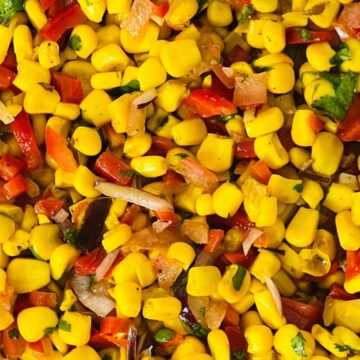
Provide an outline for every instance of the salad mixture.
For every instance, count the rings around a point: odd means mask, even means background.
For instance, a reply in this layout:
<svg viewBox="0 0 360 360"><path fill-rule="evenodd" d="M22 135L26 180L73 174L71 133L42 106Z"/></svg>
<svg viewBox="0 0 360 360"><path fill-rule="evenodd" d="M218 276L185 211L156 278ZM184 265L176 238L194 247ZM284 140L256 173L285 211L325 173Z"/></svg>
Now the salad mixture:
<svg viewBox="0 0 360 360"><path fill-rule="evenodd" d="M82 360L245 360L360 359L360 66L360 1L346 0L0 0L0 356L5 359Z"/></svg>

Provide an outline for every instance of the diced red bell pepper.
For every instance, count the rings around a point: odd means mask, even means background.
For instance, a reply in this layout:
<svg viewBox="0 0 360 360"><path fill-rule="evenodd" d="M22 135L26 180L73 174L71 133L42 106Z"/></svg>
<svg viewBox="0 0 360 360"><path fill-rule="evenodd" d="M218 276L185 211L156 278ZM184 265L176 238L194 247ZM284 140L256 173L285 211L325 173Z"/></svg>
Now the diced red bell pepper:
<svg viewBox="0 0 360 360"><path fill-rule="evenodd" d="M170 221L172 222L171 226L177 225L180 221L180 216L175 213L176 212L169 210L171 211L153 211L157 219L163 221Z"/></svg>
<svg viewBox="0 0 360 360"><path fill-rule="evenodd" d="M38 291L34 291L32 292L27 294L29 302L31 306L44 306L49 307L53 309L55 309L57 305L57 297L56 293L52 292Z"/></svg>
<svg viewBox="0 0 360 360"><path fill-rule="evenodd" d="M152 140L152 144L151 147L148 152L147 155L153 155L166 156L167 152L173 148L175 147L175 146L174 142L170 139L162 136L153 136Z"/></svg>
<svg viewBox="0 0 360 360"><path fill-rule="evenodd" d="M336 31L311 31L303 29L291 28L286 29L286 41L287 45L296 44L309 44L321 42L331 42L338 38ZM306 30L306 36L302 36L302 31Z"/></svg>
<svg viewBox="0 0 360 360"><path fill-rule="evenodd" d="M254 148L254 140L252 139L248 139L234 145L234 157L237 159L256 158L256 156Z"/></svg>
<svg viewBox="0 0 360 360"><path fill-rule="evenodd" d="M120 222L123 223L130 225L133 223L137 215L140 213L141 209L139 205L133 204L129 206L128 206L125 212L121 217Z"/></svg>
<svg viewBox="0 0 360 360"><path fill-rule="evenodd" d="M9 69L4 66L0 65L0 91L2 92L6 91L10 88L12 84L14 79L15 79L16 75L13 71Z"/></svg>
<svg viewBox="0 0 360 360"><path fill-rule="evenodd" d="M182 104L188 108L190 113L193 113L193 115L198 115L202 117L209 117L223 115L230 115L236 113L236 107L228 100L218 94L212 90L204 88L200 88L192 91L191 94L183 99Z"/></svg>
<svg viewBox="0 0 360 360"><path fill-rule="evenodd" d="M96 349L103 349L107 348L112 347L115 345L119 347L123 347L126 348L128 344L128 340L123 338L118 338L117 336L113 335L106 335L99 332L94 332L91 336L89 343L90 346L95 348Z"/></svg>
<svg viewBox="0 0 360 360"><path fill-rule="evenodd" d="M332 284L329 295L333 298L335 299L346 300L351 300L358 299L358 296L354 295L355 294L350 294L347 292L345 290L342 286L336 283Z"/></svg>
<svg viewBox="0 0 360 360"><path fill-rule="evenodd" d="M35 139L30 121L29 116L26 112L22 111L16 116L15 120L11 124L11 128L17 142L21 150L25 157L27 168L28 170L32 170L36 169L41 165L42 161L41 153L40 152Z"/></svg>
<svg viewBox="0 0 360 360"><path fill-rule="evenodd" d="M83 92L82 85L81 81L68 75L62 73L56 72L52 72L52 82L54 85L56 90L60 93L61 99L63 102L80 104L83 99Z"/></svg>
<svg viewBox="0 0 360 360"><path fill-rule="evenodd" d="M342 141L347 142L356 141L360 140L360 94L357 94L354 98L352 105L349 110L345 119L339 125L340 129L338 133L338 136Z"/></svg>
<svg viewBox="0 0 360 360"><path fill-rule="evenodd" d="M162 176L162 180L166 185L173 186L178 186L185 183L184 178L179 174L172 170L168 170L166 174Z"/></svg>
<svg viewBox="0 0 360 360"><path fill-rule="evenodd" d="M238 326L240 321L240 316L238 312L236 311L229 305L227 308L224 319L222 323L225 326Z"/></svg>
<svg viewBox="0 0 360 360"><path fill-rule="evenodd" d="M254 178L260 182L265 185L267 185L269 181L272 174L270 169L268 167L264 161L260 160L259 160L250 167L250 173Z"/></svg>
<svg viewBox="0 0 360 360"><path fill-rule="evenodd" d="M21 357L24 352L26 348L27 343L21 335L17 336L9 336L14 333L14 331L18 333L18 327L14 321L11 325L4 330L0 332L0 343L2 343L2 349L6 357L10 359L17 359Z"/></svg>
<svg viewBox="0 0 360 360"><path fill-rule="evenodd" d="M28 185L24 177L21 174L17 175L8 182L7 183L3 185L2 189L5 196L7 200L13 199L15 198L19 195L24 193L27 191Z"/></svg>
<svg viewBox="0 0 360 360"><path fill-rule="evenodd" d="M346 259L345 280L350 280L354 277L358 275L360 275L360 251L347 251L346 258Z"/></svg>
<svg viewBox="0 0 360 360"><path fill-rule="evenodd" d="M42 36L47 40L58 41L62 36L66 30L71 29L85 21L86 17L77 3L74 3L68 7L64 8L53 17L49 19L46 25L39 31Z"/></svg>
<svg viewBox="0 0 360 360"><path fill-rule="evenodd" d="M226 228L226 229L234 227L239 229L243 231L247 231L249 228L254 226L255 224L249 220L249 219L245 211L242 210L238 210L232 217L228 218L223 218L216 215L211 215L207 217L207 219L208 223L215 227Z"/></svg>
<svg viewBox="0 0 360 360"><path fill-rule="evenodd" d="M131 324L131 320L127 319L123 319L118 317L111 316L107 316L107 317L101 319L100 326L100 333L106 335L113 335L119 333L119 332L123 333L127 333L129 329Z"/></svg>
<svg viewBox="0 0 360 360"><path fill-rule="evenodd" d="M242 250L231 252L225 252L223 255L224 257L229 263L243 266L245 268L249 268L255 260L258 254L257 250L253 247L252 246L246 256Z"/></svg>
<svg viewBox="0 0 360 360"><path fill-rule="evenodd" d="M13 47L10 47L6 56L2 64L4 67L16 73L17 71L17 61L15 53L13 49Z"/></svg>
<svg viewBox="0 0 360 360"><path fill-rule="evenodd" d="M11 180L11 179L17 175L25 168L25 164L21 160L10 155L6 153L0 158L0 177L7 181Z"/></svg>
<svg viewBox="0 0 360 360"><path fill-rule="evenodd" d="M121 185L129 185L132 181L133 177L129 174L129 170L131 170L130 166L122 160L117 158L115 155L108 151L101 154L97 159L93 168L94 172L110 181L114 182Z"/></svg>
<svg viewBox="0 0 360 360"><path fill-rule="evenodd" d="M74 262L74 269L76 274L79 275L88 275L95 274L96 270L106 256L107 254L105 250L101 247L98 247L93 250L87 254L80 257Z"/></svg>
<svg viewBox="0 0 360 360"><path fill-rule="evenodd" d="M56 213L60 211L60 210L64 205L64 200L51 197L41 200L37 201L34 207L35 212L38 214L43 214L47 216L47 217L51 219Z"/></svg>
<svg viewBox="0 0 360 360"><path fill-rule="evenodd" d="M210 229L208 235L208 241L206 244L203 251L211 253L216 251L220 246L224 238L224 231L220 229Z"/></svg>
<svg viewBox="0 0 360 360"><path fill-rule="evenodd" d="M50 354L53 350L52 343L48 337L43 337L43 338L39 340L36 342L28 342L28 347L33 350L37 352L42 354L43 356L46 355Z"/></svg>
<svg viewBox="0 0 360 360"><path fill-rule="evenodd" d="M163 1L158 4L156 4L155 11L154 9L153 15L157 16L161 18L162 18L166 15L169 10L170 6L168 1Z"/></svg>
<svg viewBox="0 0 360 360"><path fill-rule="evenodd" d="M225 326L224 330L229 340L230 346L230 350L231 352L235 352L241 350L247 351L246 350L248 345L243 332L238 326Z"/></svg>

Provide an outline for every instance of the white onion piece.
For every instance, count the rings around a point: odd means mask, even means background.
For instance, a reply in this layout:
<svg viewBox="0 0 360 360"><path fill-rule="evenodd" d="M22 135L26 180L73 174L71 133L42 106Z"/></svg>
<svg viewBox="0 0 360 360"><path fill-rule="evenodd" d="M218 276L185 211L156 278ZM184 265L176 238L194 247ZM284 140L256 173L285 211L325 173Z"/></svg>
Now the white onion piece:
<svg viewBox="0 0 360 360"><path fill-rule="evenodd" d="M0 102L0 121L1 121L5 124L9 124L13 122L15 120L14 118L7 109L7 108L3 102L1 100Z"/></svg>
<svg viewBox="0 0 360 360"><path fill-rule="evenodd" d="M278 311L281 317L283 314L283 310L281 298L280 294L277 287L271 278L266 275L264 275L265 281L268 288L273 298L276 305Z"/></svg>
<svg viewBox="0 0 360 360"><path fill-rule="evenodd" d="M69 214L68 212L63 209L61 209L51 218L57 223L62 223L68 218Z"/></svg>
<svg viewBox="0 0 360 360"><path fill-rule="evenodd" d="M152 194L135 188L113 184L114 183L102 182L99 181L95 183L95 188L99 191L104 195L114 198L120 198L131 203L133 203L154 211L168 211L173 210L172 205L167 201L159 197Z"/></svg>
<svg viewBox="0 0 360 360"><path fill-rule="evenodd" d="M136 107L138 107L144 104L147 104L156 98L157 94L155 89L153 88L150 89L144 92L138 96L133 100L133 105Z"/></svg>
<svg viewBox="0 0 360 360"><path fill-rule="evenodd" d="M346 31L342 25L338 23L334 23L332 24L339 37L341 40L345 40L350 38L350 36Z"/></svg>
<svg viewBox="0 0 360 360"><path fill-rule="evenodd" d="M263 231L260 230L256 228L250 228L252 229L248 230L247 234L242 244L244 254L247 255L250 249L253 244L259 237L263 235Z"/></svg>
<svg viewBox="0 0 360 360"><path fill-rule="evenodd" d="M72 287L77 297L82 304L93 312L100 317L105 317L113 310L115 306L115 302L107 296L101 295L94 295L90 290L90 276L84 276L74 275L71 281Z"/></svg>
<svg viewBox="0 0 360 360"><path fill-rule="evenodd" d="M160 233L162 232L172 224L172 221L170 220L158 220L152 223L152 227L155 231L156 233Z"/></svg>
<svg viewBox="0 0 360 360"><path fill-rule="evenodd" d="M99 281L103 279L105 275L109 270L117 257L119 253L119 249L117 249L107 254L96 270L96 277L97 281Z"/></svg>

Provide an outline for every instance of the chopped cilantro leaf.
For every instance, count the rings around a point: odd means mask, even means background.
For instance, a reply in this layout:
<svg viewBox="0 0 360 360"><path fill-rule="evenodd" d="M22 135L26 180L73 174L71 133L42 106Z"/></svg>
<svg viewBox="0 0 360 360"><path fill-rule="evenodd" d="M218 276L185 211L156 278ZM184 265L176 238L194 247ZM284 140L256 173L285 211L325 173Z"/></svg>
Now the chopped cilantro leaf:
<svg viewBox="0 0 360 360"><path fill-rule="evenodd" d="M238 20L238 25L242 25L244 24L252 17L253 13L253 7L250 5L244 5L241 9L240 13L240 17Z"/></svg>
<svg viewBox="0 0 360 360"><path fill-rule="evenodd" d="M303 184L296 184L293 189L299 193L301 193L303 190Z"/></svg>
<svg viewBox="0 0 360 360"><path fill-rule="evenodd" d="M336 343L334 344L335 348L336 349L340 352L353 351L353 349L352 349L347 345L341 345Z"/></svg>
<svg viewBox="0 0 360 360"><path fill-rule="evenodd" d="M19 330L16 328L14 328L10 330L8 334L9 338L12 339L19 339L20 335Z"/></svg>
<svg viewBox="0 0 360 360"><path fill-rule="evenodd" d="M310 31L304 28L299 31L300 38L304 41L307 41L312 39L312 36Z"/></svg>
<svg viewBox="0 0 360 360"><path fill-rule="evenodd" d="M246 360L246 355L244 351L240 349L240 350L231 353L231 360Z"/></svg>
<svg viewBox="0 0 360 360"><path fill-rule="evenodd" d="M233 286L235 290L239 291L243 282L244 278L246 274L246 271L242 266L238 265L236 273L233 275L232 280Z"/></svg>
<svg viewBox="0 0 360 360"><path fill-rule="evenodd" d="M56 327L48 327L46 328L45 328L43 332L44 334L44 336L48 336L52 334L56 329Z"/></svg>
<svg viewBox="0 0 360 360"><path fill-rule="evenodd" d="M342 42L339 48L339 49L335 55L330 59L330 63L333 65L339 65L343 62L352 59L352 55L350 50L347 44Z"/></svg>
<svg viewBox="0 0 360 360"><path fill-rule="evenodd" d="M65 238L68 243L74 244L76 243L77 231L73 230L68 230L66 233Z"/></svg>
<svg viewBox="0 0 360 360"><path fill-rule="evenodd" d="M131 93L135 91L139 91L140 89L140 84L138 80L132 80L126 85L125 85L112 89L108 92L110 96L114 97L118 97L122 95L127 93Z"/></svg>
<svg viewBox="0 0 360 360"><path fill-rule="evenodd" d="M184 159L188 157L188 156L190 156L185 153L178 153L174 155L180 158L180 159Z"/></svg>
<svg viewBox="0 0 360 360"><path fill-rule="evenodd" d="M120 171L120 176L134 177L139 174L138 173L136 170L129 169L125 169Z"/></svg>
<svg viewBox="0 0 360 360"><path fill-rule="evenodd" d="M306 341L304 337L301 332L298 332L296 336L291 339L291 345L296 355L304 357L306 356L305 349Z"/></svg>
<svg viewBox="0 0 360 360"><path fill-rule="evenodd" d="M217 119L218 121L225 122L225 123L234 118L237 114L235 112L234 114L226 115L218 116Z"/></svg>
<svg viewBox="0 0 360 360"><path fill-rule="evenodd" d="M62 330L66 332L70 332L71 330L71 324L67 322L64 320L60 320L58 324L58 327L61 331Z"/></svg>
<svg viewBox="0 0 360 360"><path fill-rule="evenodd" d="M81 38L77 35L72 35L70 39L70 48L76 51L80 51L82 47Z"/></svg>

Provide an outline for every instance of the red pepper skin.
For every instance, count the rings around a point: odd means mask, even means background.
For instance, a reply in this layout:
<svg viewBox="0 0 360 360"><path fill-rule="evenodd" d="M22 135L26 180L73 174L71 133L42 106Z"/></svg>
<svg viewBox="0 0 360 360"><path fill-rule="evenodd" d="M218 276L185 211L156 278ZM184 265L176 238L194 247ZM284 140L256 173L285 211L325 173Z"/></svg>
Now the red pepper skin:
<svg viewBox="0 0 360 360"><path fill-rule="evenodd" d="M293 28L289 28L286 32L286 41L287 45L296 44L306 44L304 45L322 42L331 42L336 39L338 38L338 37L335 31L308 31L309 36L305 38L301 36L301 30L299 29Z"/></svg>
<svg viewBox="0 0 360 360"><path fill-rule="evenodd" d="M27 168L28 170L32 170L37 169L41 165L42 161L41 154L38 147L33 133L32 128L30 121L29 116L26 112L22 111L16 116L15 121L11 123L11 129L20 148L25 157Z"/></svg>
<svg viewBox="0 0 360 360"><path fill-rule="evenodd" d="M111 316L107 316L107 317L101 319L100 326L100 333L104 334L105 335L114 335L120 332L125 333L127 333L129 329L131 324L131 320L127 319L123 319L118 317Z"/></svg>
<svg viewBox="0 0 360 360"><path fill-rule="evenodd" d="M256 158L256 156L254 148L254 140L252 139L248 139L236 144L234 148L234 157L237 159L247 159Z"/></svg>
<svg viewBox="0 0 360 360"><path fill-rule="evenodd" d="M0 65L0 91L3 92L8 90L11 86L16 76L15 72L9 69L4 66Z"/></svg>
<svg viewBox="0 0 360 360"><path fill-rule="evenodd" d="M153 136L152 140L152 144L151 147L147 153L147 155L153 155L166 156L167 152L174 148L175 146L174 142L170 139L162 136Z"/></svg>
<svg viewBox="0 0 360 360"><path fill-rule="evenodd" d="M46 215L50 219L62 208L64 204L64 200L51 197L42 200L40 200L35 204L34 209L37 214L42 214Z"/></svg>
<svg viewBox="0 0 360 360"><path fill-rule="evenodd" d="M25 179L22 175L19 174L13 178L2 187L3 193L6 199L9 200L16 198L19 195L26 192L28 187L28 185Z"/></svg>
<svg viewBox="0 0 360 360"><path fill-rule="evenodd" d="M52 72L52 82L54 85L56 90L60 93L61 99L63 102L80 104L83 99L83 91L81 81L68 75L62 73L56 72Z"/></svg>
<svg viewBox="0 0 360 360"><path fill-rule="evenodd" d="M55 16L50 19L47 23L39 32L45 39L54 41L58 41L62 36L66 30L71 29L85 21L86 17L77 3L75 3L58 12Z"/></svg>
<svg viewBox="0 0 360 360"><path fill-rule="evenodd" d="M0 158L0 177L7 181L9 181L21 172L25 167L25 165L23 161L10 155L6 153Z"/></svg>
<svg viewBox="0 0 360 360"><path fill-rule="evenodd" d="M102 247L98 247L93 250L87 254L78 258L75 262L74 265L74 269L76 274L79 275L88 275L95 274L97 268L101 263L106 256L106 252Z"/></svg>

